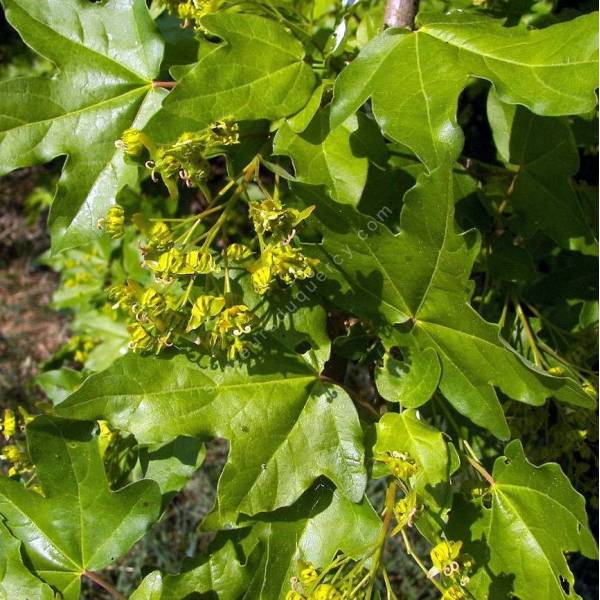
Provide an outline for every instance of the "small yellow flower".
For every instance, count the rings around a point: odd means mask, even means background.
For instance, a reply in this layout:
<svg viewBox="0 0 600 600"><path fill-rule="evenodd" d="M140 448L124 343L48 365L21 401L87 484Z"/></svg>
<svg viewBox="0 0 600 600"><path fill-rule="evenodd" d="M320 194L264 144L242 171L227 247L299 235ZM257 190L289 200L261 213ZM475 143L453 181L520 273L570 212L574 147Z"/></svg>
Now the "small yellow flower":
<svg viewBox="0 0 600 600"><path fill-rule="evenodd" d="M386 464L393 475L399 479L406 480L418 472L418 465L408 454L400 452L394 451L380 454L376 457L377 460Z"/></svg>
<svg viewBox="0 0 600 600"><path fill-rule="evenodd" d="M392 533L396 534L407 526L412 527L413 521L418 509L416 491L412 487L407 495L396 503L393 510L398 524Z"/></svg>
<svg viewBox="0 0 600 600"><path fill-rule="evenodd" d="M160 251L169 249L173 242L173 236L171 231L167 224L162 221L160 221L153 224L150 228L147 235L148 237L148 249Z"/></svg>
<svg viewBox="0 0 600 600"><path fill-rule="evenodd" d="M236 243L228 246L226 250L226 255L228 260L234 262L239 262L244 260L252 256L252 251L248 247L243 244Z"/></svg>
<svg viewBox="0 0 600 600"><path fill-rule="evenodd" d="M227 358L232 361L236 359L246 349L246 345L243 340L238 337L234 337L230 342L227 348Z"/></svg>
<svg viewBox="0 0 600 600"><path fill-rule="evenodd" d="M319 576L317 571L313 565L310 565L300 571L300 580L303 585L309 585L317 581Z"/></svg>
<svg viewBox="0 0 600 600"><path fill-rule="evenodd" d="M166 303L164 297L159 292L152 288L148 288L143 293L140 300L140 306L142 310L147 311L147 313L153 316L159 315L166 310Z"/></svg>
<svg viewBox="0 0 600 600"><path fill-rule="evenodd" d="M156 341L152 335L139 323L134 323L128 326L128 330L131 338L128 346L135 352L153 352L156 348Z"/></svg>
<svg viewBox="0 0 600 600"><path fill-rule="evenodd" d="M185 259L184 274L204 274L212 272L217 272L221 269L216 264L214 257L207 251L203 250L192 250L186 254Z"/></svg>
<svg viewBox="0 0 600 600"><path fill-rule="evenodd" d="M209 318L217 316L221 312L225 305L225 300L223 297L219 297L208 295L202 295L196 299L192 307L191 316L187 325L186 331L188 332L197 328L205 322Z"/></svg>
<svg viewBox="0 0 600 600"><path fill-rule="evenodd" d="M271 274L271 270L268 266L264 266L259 268L252 273L251 278L252 284L254 289L258 294L263 295L270 289L273 279Z"/></svg>
<svg viewBox="0 0 600 600"><path fill-rule="evenodd" d="M26 450L17 445L12 444L4 446L1 450L0 457L8 462L12 463L12 465L9 469L8 472L9 478L23 472L31 470L32 466L30 462L28 454Z"/></svg>
<svg viewBox="0 0 600 600"><path fill-rule="evenodd" d="M272 272L286 284L291 284L297 279L305 279L313 277L315 273L314 268L320 261L305 256L300 249L286 245L276 247L271 249Z"/></svg>
<svg viewBox="0 0 600 600"><path fill-rule="evenodd" d="M442 600L465 600L466 596L463 590L458 586L455 585L445 590L442 596Z"/></svg>
<svg viewBox="0 0 600 600"><path fill-rule="evenodd" d="M460 554L461 549L463 545L461 541L448 541L444 540L436 545L430 552L430 556L433 564L434 569L438 572L442 573L446 576L450 576L456 573L460 570L460 566L457 560Z"/></svg>
<svg viewBox="0 0 600 600"><path fill-rule="evenodd" d="M285 600L305 600L305 597L301 594L293 590L289 590L286 595Z"/></svg>
<svg viewBox="0 0 600 600"><path fill-rule="evenodd" d="M133 157L139 156L144 151L143 134L137 129L131 128L124 131L120 140L115 143L116 147L123 149L126 154Z"/></svg>
<svg viewBox="0 0 600 600"><path fill-rule="evenodd" d="M117 239L123 236L124 232L125 217L123 208L118 205L113 205L108 211L106 217L98 221L98 226L105 231L113 239Z"/></svg>
<svg viewBox="0 0 600 600"><path fill-rule="evenodd" d="M311 596L311 600L342 600L342 596L338 590L334 586L330 584L320 584L315 590Z"/></svg>
<svg viewBox="0 0 600 600"><path fill-rule="evenodd" d="M3 435L6 440L15 435L17 428L17 423L15 414L13 410L9 409L5 409L3 418L2 429Z"/></svg>
<svg viewBox="0 0 600 600"><path fill-rule="evenodd" d="M239 337L243 335L251 332L255 319L253 314L247 306L243 305L235 305L223 311L220 315L216 327L217 334L231 334L235 337Z"/></svg>
<svg viewBox="0 0 600 600"><path fill-rule="evenodd" d="M311 215L315 207L312 205L301 211L293 208L287 208L282 205L279 199L275 198L268 198L260 202L253 202L248 209L256 231L259 235L263 235L268 232L272 234L276 240L288 240L294 235L295 227Z"/></svg>

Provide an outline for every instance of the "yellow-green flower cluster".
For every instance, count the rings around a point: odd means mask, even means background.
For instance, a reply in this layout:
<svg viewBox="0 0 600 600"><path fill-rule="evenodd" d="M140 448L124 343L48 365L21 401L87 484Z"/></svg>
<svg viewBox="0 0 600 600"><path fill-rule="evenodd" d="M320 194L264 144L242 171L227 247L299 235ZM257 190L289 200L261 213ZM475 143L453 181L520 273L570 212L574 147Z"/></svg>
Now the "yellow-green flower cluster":
<svg viewBox="0 0 600 600"><path fill-rule="evenodd" d="M412 527L415 518L420 508L418 501L416 490L411 487L403 498L399 499L394 506L393 512L397 522L397 525L391 535L395 535L406 527Z"/></svg>
<svg viewBox="0 0 600 600"><path fill-rule="evenodd" d="M469 576L474 564L473 559L469 556L461 552L463 543L460 541L443 540L430 550L430 556L433 565L428 574L432 577L440 575L441 581L446 589L444 593L443 598L447 600L460 600L467 597L463 589L469 582Z"/></svg>
<svg viewBox="0 0 600 600"><path fill-rule="evenodd" d="M318 264L318 260L307 257L297 248L288 245L284 246L280 245L266 248L262 253L260 258L253 267L252 278L253 286L256 292L262 295L270 290L275 280L277 279L290 286L298 279L302 280L313 277L315 273L314 267Z"/></svg>
<svg viewBox="0 0 600 600"><path fill-rule="evenodd" d="M98 221L98 227L102 229L113 239L118 239L122 237L124 233L125 221L125 216L123 208L118 205L113 205L108 211L105 217Z"/></svg>
<svg viewBox="0 0 600 600"><path fill-rule="evenodd" d="M302 211L292 208L285 208L277 197L272 198L268 198L260 202L252 202L249 208L249 212L257 234L263 236L267 234L271 234L274 241L278 242L288 240L294 235L296 227L312 213L315 207L311 206Z"/></svg>
<svg viewBox="0 0 600 600"><path fill-rule="evenodd" d="M186 328L186 332L195 331L202 327L200 340L213 351L224 352L230 360L235 359L247 346L245 339L252 332L257 320L248 307L242 304L226 305L226 298L208 295L202 295L197 298L192 306L191 315Z"/></svg>
<svg viewBox="0 0 600 600"><path fill-rule="evenodd" d="M363 600L370 597L370 592L373 581L365 572L364 560L370 557L366 554L362 561L356 562L342 554L335 558L332 563L321 569L317 569L311 564L305 565L300 570L299 576L291 578L291 589L287 592L286 600Z"/></svg>
<svg viewBox="0 0 600 600"><path fill-rule="evenodd" d="M184 327L186 318L184 312L179 309L177 298L173 295L161 292L153 288L145 288L131 280L124 286L115 286L109 290L109 298L115 303L114 307L126 311L133 320L128 327L130 338L130 348L137 352L152 352L157 354L164 348L172 345L174 338Z"/></svg>
<svg viewBox="0 0 600 600"><path fill-rule="evenodd" d="M204 15L215 12L218 8L220 4L219 0L162 0L162 2L170 13L176 16L184 21L183 26L185 27L192 23L195 29L202 30L201 19Z"/></svg>
<svg viewBox="0 0 600 600"><path fill-rule="evenodd" d="M212 273L216 273L220 271L220 267L218 267L213 256L208 250L200 249L193 249L188 251L184 251L178 248L172 248L160 254L155 261L147 259L145 262L146 266L154 273L157 280L169 281L178 276L188 276Z"/></svg>
<svg viewBox="0 0 600 600"><path fill-rule="evenodd" d="M113 303L113 308L125 311L132 320L128 328L131 337L130 348L137 352L158 353L166 347L185 341L199 345L212 354L222 354L233 360L248 347L247 341L257 319L250 309L231 295L198 294L195 285L200 283L198 276L214 276L222 271L215 255L209 249L193 247L187 250L175 244L172 232L165 222L158 222L147 227L148 243L142 249L145 267L153 273L159 287L145 287L133 281L128 281L127 285L114 287L109 290L109 297ZM244 258L252 254L248 248L240 244L229 246L225 253L233 260Z"/></svg>
<svg viewBox="0 0 600 600"><path fill-rule="evenodd" d="M33 468L25 443L18 439L14 439L16 434L33 418L26 410L19 406L18 410L19 418L12 409L5 409L3 415L1 422L1 428L3 437L7 441L12 439L12 443L4 445L1 449L0 454L0 458L9 463L8 476L12 477L25 472L30 472Z"/></svg>
<svg viewBox="0 0 600 600"><path fill-rule="evenodd" d="M214 123L202 131L196 132L184 132L173 144L156 144L144 133L135 129L128 129L122 135L121 139L116 141L116 146L120 148L129 156L136 158L141 157L145 147L150 157L145 163L146 167L151 171L152 180L156 181L159 174L172 197L178 197L177 181L181 180L187 187L196 187L201 186L206 182L209 172L208 156L216 154L221 148L239 143L239 126L234 122L223 120Z"/></svg>
<svg viewBox="0 0 600 600"><path fill-rule="evenodd" d="M253 287L258 294L263 295L269 291L277 280L291 286L298 279L306 279L314 276L318 260L305 256L300 248L292 246L291 242L296 232L296 227L312 213L314 205L302 211L292 208L284 207L276 196L259 202L252 202L248 210L258 237L261 241L261 257L250 266Z"/></svg>
<svg viewBox="0 0 600 600"><path fill-rule="evenodd" d="M157 285L143 286L131 282L110 291L114 307L124 310L130 317L131 349L141 352L160 352L163 348L180 343L191 343L201 347L211 354L236 358L250 347L250 337L259 321L238 293L232 293L232 280L248 275L255 291L262 296L279 282L286 286L313 276L318 261L304 255L300 247L293 245L296 227L312 213L314 207L301 210L285 207L280 200L277 180L272 197L259 178L260 162L257 158L250 162L239 179L230 181L215 196L205 183L209 167L208 158L221 153L221 147L239 142L238 125L225 120L214 123L203 131L183 134L172 145L157 145L142 132L133 129L125 131L118 144L128 155L140 158L145 148L150 157L145 163L155 177L159 173L173 198L177 193L177 178L202 190L206 204L202 212L186 217L163 220L150 219L140 214L132 214L132 223L145 235L146 241L140 248L143 259L142 266L152 274ZM237 242L227 244L228 237L246 233L248 213L257 236L248 245ZM264 200L252 200L247 189L251 185L263 192ZM248 212L231 210L240 198L248 202ZM115 216L107 215L106 222L114 220Z"/></svg>
<svg viewBox="0 0 600 600"><path fill-rule="evenodd" d="M403 452L393 451L378 454L375 458L379 461L385 463L391 474L402 481L406 481L418 472L419 468L417 463L411 458L409 454Z"/></svg>
<svg viewBox="0 0 600 600"><path fill-rule="evenodd" d="M83 364L86 362L91 351L98 345L98 341L92 337L87 335L77 335L71 337L65 346L64 351L72 356L74 361Z"/></svg>

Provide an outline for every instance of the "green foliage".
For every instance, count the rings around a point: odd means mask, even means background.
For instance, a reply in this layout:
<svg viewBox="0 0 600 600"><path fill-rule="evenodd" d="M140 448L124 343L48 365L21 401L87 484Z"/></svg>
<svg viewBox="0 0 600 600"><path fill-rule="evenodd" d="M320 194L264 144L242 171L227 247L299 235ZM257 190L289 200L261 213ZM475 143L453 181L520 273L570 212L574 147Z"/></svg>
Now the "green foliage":
<svg viewBox="0 0 600 600"><path fill-rule="evenodd" d="M594 91L597 86L597 44L595 15L587 15L573 21L538 31L529 31L520 27L504 28L502 21L472 14L454 13L440 19L439 15L424 15L419 30L413 33L394 30L387 31L373 40L337 81L331 121L334 125L342 122L371 96L373 103L373 112L384 133L407 146L429 167L433 168L449 156L454 159L460 152L463 135L456 121L456 107L458 96L467 84L468 75L490 80L502 101L512 104L522 104L541 116L585 113L594 109L596 102ZM392 71L396 76L390 81Z"/></svg>
<svg viewBox="0 0 600 600"><path fill-rule="evenodd" d="M97 6L83 0L51 1L10 0L3 2L8 20L35 51L55 64L59 72L52 77L26 77L2 83L0 113L0 174L17 168L47 161L62 155L68 155L69 159L58 186L49 221L55 251L84 244L93 237L97 220L104 215L120 189L136 180L136 170L126 164L113 145L126 127L143 125L160 103L161 91L152 91L151 79L158 74L163 47L163 43L146 11L144 1L112 2Z"/></svg>
<svg viewBox="0 0 600 600"><path fill-rule="evenodd" d="M393 561L398 552L413 562L422 584L442 599L579 598L569 560L572 553L598 557L581 490L595 506L597 359L597 214L592 163L596 158L597 15L584 8L557 11L551 2L423 2L414 30L383 27L384 3L373 0L343 6L338 2L165 0L147 5L141 0L2 0L6 18L36 54L52 64L54 71L0 81L0 173L66 156L48 218L53 250L41 260L61 275L52 305L72 314L71 339L45 366L37 381L47 398L32 415L6 410L2 423L4 476L0 477L0 590L5 597L78 599L83 576L121 597L100 572L129 552L206 462L205 443L223 437L230 448L211 511L198 526L215 538L174 574L147 563L130 597L136 600L179 600L198 596L234 600L366 600L398 598L407 576ZM29 204L37 212L50 202L49 190L38 189Z"/></svg>
<svg viewBox="0 0 600 600"><path fill-rule="evenodd" d="M30 456L36 468L38 490L28 490L19 482L5 478L0 481L0 506L6 525L14 536L22 542L29 562L38 576L58 589L65 598L79 598L79 577L87 570L101 569L123 554L143 535L150 524L158 517L160 496L157 484L152 481L135 482L116 492L110 491L98 445L97 426L93 423L66 421L40 415L27 428Z"/></svg>
<svg viewBox="0 0 600 600"><path fill-rule="evenodd" d="M474 510L479 513L475 520L461 519L463 526L470 521L474 556L477 561L477 543L483 540L490 549L489 573L480 572L473 579L473 586L481 596L489 595L493 585L510 589L523 598L564 598L572 596L560 585L561 578L573 586L574 580L565 560L563 552L577 550L593 558L597 558L596 543L586 526L587 520L583 498L575 492L557 465L551 463L537 468L526 460L520 442L515 440L506 447L505 456L497 458L492 473L494 482L489 491L492 506L487 509L481 501L473 503L467 510ZM531 589L531 581L539 582L535 589ZM526 562L518 557L527 554Z"/></svg>

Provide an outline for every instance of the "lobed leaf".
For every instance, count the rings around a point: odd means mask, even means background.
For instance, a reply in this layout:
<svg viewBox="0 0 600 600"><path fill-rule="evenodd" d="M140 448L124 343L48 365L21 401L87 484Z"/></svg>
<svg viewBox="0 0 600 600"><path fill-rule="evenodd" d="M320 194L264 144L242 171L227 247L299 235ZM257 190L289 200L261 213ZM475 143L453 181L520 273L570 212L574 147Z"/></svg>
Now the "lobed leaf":
<svg viewBox="0 0 600 600"><path fill-rule="evenodd" d="M315 79L311 69L304 61L304 50L300 42L278 23L256 15L223 12L205 16L202 21L208 31L224 40L221 44L205 50L204 57L182 77L174 91L164 102L164 109L194 123L197 129L202 129L213 122L225 118L232 118L238 121L265 119L273 120L294 114L306 104L315 85Z"/></svg>
<svg viewBox="0 0 600 600"><path fill-rule="evenodd" d="M452 494L450 484L450 477L457 467L454 456L455 452L448 444L440 431L420 420L414 410L406 410L401 413L386 413L377 424L377 439L374 448L375 453L397 452L407 454L416 462L418 469L415 479L414 488L423 504L425 512L416 516L416 526L431 538L431 532L436 530L446 518L452 503Z"/></svg>
<svg viewBox="0 0 600 600"><path fill-rule="evenodd" d="M151 89L151 79L158 74L164 44L156 30L143 0L110 0L100 5L84 0L2 0L7 19L18 31L29 46L56 65L58 72L52 77L26 77L0 83L0 174L68 155L49 216L53 252L63 250L87 243L98 235L97 222L114 202L117 193L125 184L136 185L137 167L125 163L122 153L113 144L128 127L142 127L158 108L165 92Z"/></svg>
<svg viewBox="0 0 600 600"><path fill-rule="evenodd" d="M24 597L28 600L54 600L55 594L51 587L33 574L24 563L21 553L21 542L11 535L4 523L0 523L0 597L8 599Z"/></svg>
<svg viewBox="0 0 600 600"><path fill-rule="evenodd" d="M553 377L523 359L499 337L499 327L485 321L468 303L471 292L469 276L478 249L470 234L457 234L454 223L453 176L447 165L420 177L416 187L406 195L401 218L401 232L395 236L383 224L352 209L321 200L316 213L323 225L323 244L312 249L327 267L327 278L319 287L327 298L357 315L372 319L378 323L388 346L394 345L434 349L442 365L439 387L450 403L463 415L502 438L508 437L508 427L495 391L496 386L510 397L528 404L539 405L551 396L576 405L592 407L595 402L570 379ZM401 323L408 334L389 328Z"/></svg>
<svg viewBox="0 0 600 600"><path fill-rule="evenodd" d="M58 407L59 413L82 419L105 419L118 428L133 433L140 443L166 442L180 435L222 437L229 439L231 444L230 456L219 482L217 507L208 521L209 528L233 525L240 513L253 515L293 503L318 476L325 475L335 483L343 494L356 501L362 497L366 481L362 433L352 401L342 390L320 381L314 368L297 355L274 352L248 364L211 368L206 360L197 364L182 355L167 359L130 355L118 360L107 370L89 378L80 389Z"/></svg>
<svg viewBox="0 0 600 600"><path fill-rule="evenodd" d="M72 421L40 415L27 426L27 434L30 453L43 494L26 489L21 483L4 477L0 478L0 513L12 535L22 542L24 552L36 575L49 584L59 589L66 600L79 598L80 576L87 570L100 570L128 551L158 517L160 506L160 492L157 484L151 481L139 481L114 492L110 490L99 449L96 423Z"/></svg>
<svg viewBox="0 0 600 600"><path fill-rule="evenodd" d="M375 117L385 134L407 146L432 170L449 157L455 159L462 148L463 136L456 119L457 101L470 76L486 79L492 83L502 101L511 104L521 104L538 114L549 116L584 113L593 110L596 104L598 36L596 15L590 14L537 31L531 31L519 26L506 28L502 21L483 16L454 12L441 18L437 15L423 17L418 31L387 30L371 41L337 79L331 113L332 128L338 126L371 97Z"/></svg>
<svg viewBox="0 0 600 600"><path fill-rule="evenodd" d="M572 185L571 178L579 170L579 154L568 123L561 119L537 116L523 107L504 104L493 93L488 96L487 113L499 154L505 162L517 168L512 182L509 201L515 217L510 220L511 227L521 236L530 237L540 229L564 248L569 248L579 238L592 240L592 233L579 199Z"/></svg>
<svg viewBox="0 0 600 600"><path fill-rule="evenodd" d="M374 162L385 163L387 151L377 127L373 122L361 115L354 115L331 131L329 125L329 109L320 109L302 132L296 134L289 123L283 123L274 139L273 152L291 157L295 171L295 179L300 182L315 185L324 185L334 200L356 206L360 199L366 184L370 158Z"/></svg>
<svg viewBox="0 0 600 600"><path fill-rule="evenodd" d="M596 543L588 527L584 498L576 492L557 464L550 463L537 467L527 461L520 440L515 440L506 447L504 456L496 459L492 476L495 483L490 487L491 507L486 509L479 501L466 507L455 515L451 535L463 536L471 542L465 547L475 558L478 569L468 587L477 599L515 594L524 600L543 598L550 600L579 598L573 589L574 579L563 552L579 551L588 557L598 559Z"/></svg>

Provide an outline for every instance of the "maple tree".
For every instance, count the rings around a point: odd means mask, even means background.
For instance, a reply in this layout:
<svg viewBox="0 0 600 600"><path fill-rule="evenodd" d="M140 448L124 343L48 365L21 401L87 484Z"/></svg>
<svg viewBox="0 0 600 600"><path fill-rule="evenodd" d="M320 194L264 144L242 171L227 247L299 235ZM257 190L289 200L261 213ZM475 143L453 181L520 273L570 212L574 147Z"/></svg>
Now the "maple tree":
<svg viewBox="0 0 600 600"><path fill-rule="evenodd" d="M567 556L575 551L595 560L597 549L575 476L598 466L590 459L597 390L595 346L597 333L595 189L577 178L581 157L598 151L589 131L595 126L598 61L597 12L556 10L551 1L537 0L517 10L501 1L431 0L399 7L377 1L227 0L1 0L8 21L34 51L52 63L52 73L0 81L0 173L64 157L64 164L49 214L52 254L44 260L63 274L54 306L74 310L76 335L65 351L81 368L59 367L37 379L52 402L37 416L6 410L2 434L13 441L3 452L12 469L0 481L0 588L6 597L79 599L82 576L123 598L98 572L130 551L202 465L207 441L224 437L230 445L213 509L201 527L216 534L206 553L195 557L180 573L150 572L130 597L137 600L180 599L211 593L220 599L329 600L401 597L387 565L386 546L401 545L433 592L446 600L511 598L556 600L578 597Z"/></svg>

